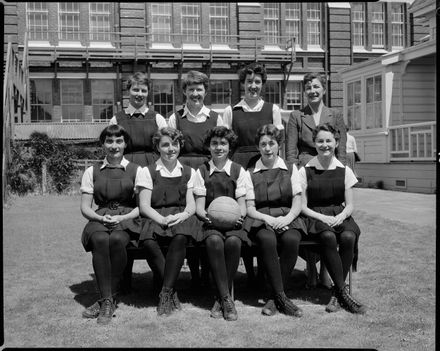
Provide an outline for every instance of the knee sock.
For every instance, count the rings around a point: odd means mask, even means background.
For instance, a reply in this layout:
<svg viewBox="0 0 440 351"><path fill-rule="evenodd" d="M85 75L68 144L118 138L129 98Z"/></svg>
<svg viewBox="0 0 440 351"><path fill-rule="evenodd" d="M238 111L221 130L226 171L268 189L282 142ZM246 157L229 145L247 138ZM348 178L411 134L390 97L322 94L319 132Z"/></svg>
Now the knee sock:
<svg viewBox="0 0 440 351"><path fill-rule="evenodd" d="M266 229L262 229L257 232L256 236L261 256L273 293L283 292L284 290L279 259L278 258L277 245L277 241L276 234L272 231Z"/></svg>
<svg viewBox="0 0 440 351"><path fill-rule="evenodd" d="M224 252L226 269L228 280L228 290L230 291L232 286L232 282L238 267L241 254L241 240L237 237L231 236L225 239L224 246Z"/></svg>
<svg viewBox="0 0 440 351"><path fill-rule="evenodd" d="M229 294L228 284L228 276L226 268L225 255L224 243L223 238L217 235L210 235L206 240L206 249L207 253L208 261L210 265L212 275L216 284L217 290L220 298Z"/></svg>
<svg viewBox="0 0 440 351"><path fill-rule="evenodd" d="M352 263L354 255L354 248L356 237L355 233L350 231L345 231L340 234L339 250L339 254L341 259L343 271L343 277L344 281L345 281Z"/></svg>
<svg viewBox="0 0 440 351"><path fill-rule="evenodd" d="M279 239L280 245L280 249L279 258L281 273L283 284L284 289L286 289L289 277L293 270L295 266L297 260L299 248L299 243L301 239L301 235L300 232L294 229L289 229L283 233Z"/></svg>
<svg viewBox="0 0 440 351"><path fill-rule="evenodd" d="M129 234L124 231L113 231L110 235L109 240L110 252L110 256L112 276L112 294L118 293L119 285L122 275L127 263L127 255L126 248L130 240Z"/></svg>
<svg viewBox="0 0 440 351"><path fill-rule="evenodd" d="M164 272L164 278L163 287L168 288L173 288L176 282L182 266L186 253L186 247L187 239L184 235L178 234L172 238L171 242L169 246L166 258Z"/></svg>
<svg viewBox="0 0 440 351"><path fill-rule="evenodd" d="M111 266L109 244L109 234L106 232L96 232L91 236L92 250L92 262L99 291L102 298L112 297L111 282Z"/></svg>

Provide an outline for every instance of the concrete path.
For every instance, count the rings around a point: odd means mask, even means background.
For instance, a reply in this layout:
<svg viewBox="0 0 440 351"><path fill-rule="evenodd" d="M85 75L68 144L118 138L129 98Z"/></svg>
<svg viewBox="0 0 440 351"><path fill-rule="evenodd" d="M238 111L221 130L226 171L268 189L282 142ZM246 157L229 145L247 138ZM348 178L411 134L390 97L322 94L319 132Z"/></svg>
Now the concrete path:
<svg viewBox="0 0 440 351"><path fill-rule="evenodd" d="M422 225L426 225L435 227L436 223L436 194L423 194L364 188L354 188L354 196L355 210L366 212L369 214L375 214L390 219L412 224Z"/></svg>

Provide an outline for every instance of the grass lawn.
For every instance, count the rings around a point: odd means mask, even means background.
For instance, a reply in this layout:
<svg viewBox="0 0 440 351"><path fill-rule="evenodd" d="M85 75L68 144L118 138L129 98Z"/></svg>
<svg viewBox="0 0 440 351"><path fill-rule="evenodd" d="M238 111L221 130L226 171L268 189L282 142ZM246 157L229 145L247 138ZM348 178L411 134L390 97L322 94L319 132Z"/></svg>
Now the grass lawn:
<svg viewBox="0 0 440 351"><path fill-rule="evenodd" d="M188 268L184 267L178 281L178 288L184 310L166 318L156 316L156 298L151 295L152 280L151 273L145 261L135 261L133 283L135 291L123 297L116 312L116 316L108 326L100 326L93 320L81 319L83 307L92 303L97 298L90 253L84 252L79 238L86 222L79 210L80 196L50 196L13 198L9 207L3 210L4 328L5 347L212 347L367 348L381 350L435 350L435 228L430 226L417 226L370 215L358 209L354 215L361 229L359 267L353 278L353 295L369 307L366 316L358 316L342 311L332 314L325 313L324 308L329 299L329 291L319 289L312 291L304 291L304 261L299 259L289 287L288 296L303 308L305 314L300 320L279 314L269 318L261 315L264 293L247 287L244 267L240 266L236 281L236 302L239 318L235 323L209 318L209 311L213 302L210 290L191 292Z"/></svg>

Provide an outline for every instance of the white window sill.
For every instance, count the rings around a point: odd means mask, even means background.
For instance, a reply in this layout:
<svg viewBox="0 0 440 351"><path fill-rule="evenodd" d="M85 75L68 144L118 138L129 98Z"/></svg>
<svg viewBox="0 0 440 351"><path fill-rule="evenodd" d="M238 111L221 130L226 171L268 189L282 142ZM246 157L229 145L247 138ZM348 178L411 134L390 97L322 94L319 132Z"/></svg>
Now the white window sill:
<svg viewBox="0 0 440 351"><path fill-rule="evenodd" d="M114 44L113 46L112 43L108 42L90 42L89 47L92 48L114 48Z"/></svg>
<svg viewBox="0 0 440 351"><path fill-rule="evenodd" d="M78 41L59 41L58 46L61 47L81 48L83 47L81 43Z"/></svg>
<svg viewBox="0 0 440 351"><path fill-rule="evenodd" d="M28 42L28 46L31 47L51 47L51 43L50 45L49 41L45 41L29 40Z"/></svg>

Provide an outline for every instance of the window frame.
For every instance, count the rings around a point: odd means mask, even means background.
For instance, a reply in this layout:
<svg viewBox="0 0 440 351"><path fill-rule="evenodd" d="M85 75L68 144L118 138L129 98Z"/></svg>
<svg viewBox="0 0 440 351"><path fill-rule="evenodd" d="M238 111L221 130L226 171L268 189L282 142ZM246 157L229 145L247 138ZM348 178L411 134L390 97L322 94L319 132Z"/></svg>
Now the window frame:
<svg viewBox="0 0 440 351"><path fill-rule="evenodd" d="M90 79L91 93L92 118L92 122L102 122L108 121L114 116L115 96L115 79ZM111 108L111 112L107 114L105 118L94 118L99 114L95 112L97 108L103 109L107 109ZM104 99L100 96L96 97L95 93L102 93L104 87L106 88L110 86L110 82L112 84L107 93L107 100L110 96L109 102L105 102L106 99L104 96ZM94 88L94 83L100 85L96 88ZM104 102L100 102L100 100L105 100ZM101 117L102 112L98 115Z"/></svg>
<svg viewBox="0 0 440 351"><path fill-rule="evenodd" d="M268 2L270 3L265 2L267 3L263 3L263 23L264 43L270 45L279 45L280 43L280 12L281 12L279 3L274 3Z"/></svg>
<svg viewBox="0 0 440 351"><path fill-rule="evenodd" d="M34 2L30 3L25 3L26 21L26 28L29 33L29 40L36 41L49 41L49 7L47 2ZM40 24L42 26L32 25L34 27L41 27L41 29L36 31L32 30L31 28L31 15L37 15L40 14L40 21L45 23ZM37 10L33 9L29 9L31 3L34 8L36 4L42 4L41 8ZM45 7L45 9L42 8Z"/></svg>
<svg viewBox="0 0 440 351"><path fill-rule="evenodd" d="M60 104L62 112L61 119L62 122L81 122L85 120L84 109L84 88L85 84L83 79L60 79ZM81 87L76 93L81 97L81 101L76 102L64 101L66 96L72 97L72 93L64 94L64 86L67 82L70 83L80 83ZM69 114L68 108L73 107L75 111L78 106L83 109L80 112L80 118L70 118L70 116L67 118L64 116Z"/></svg>
<svg viewBox="0 0 440 351"><path fill-rule="evenodd" d="M38 123L53 122L53 85L52 87L53 80L49 78L29 78L30 86L30 123ZM39 91L40 92L45 91L46 98L48 96L50 101L46 101L43 103L34 103L32 102L34 95L37 100ZM45 86L43 90L32 83L37 81L38 82L49 82L49 87ZM40 109L50 115L50 119L43 118L39 118L38 112ZM34 108L37 110L37 115L35 119ZM35 92L33 92L33 86L35 86ZM46 112L46 107L49 111L51 112ZM47 88L49 88L50 92L47 91Z"/></svg>
<svg viewBox="0 0 440 351"><path fill-rule="evenodd" d="M201 42L201 15L202 13L200 3L181 3L180 19L181 35L182 43L197 43L197 44ZM188 10L190 9L197 10L196 13L192 13L184 14L184 9ZM185 28L185 24L189 24L192 18L192 25L197 24L196 28L193 26Z"/></svg>
<svg viewBox="0 0 440 351"><path fill-rule="evenodd" d="M210 39L212 43L216 43L227 44L230 42L230 20L229 22L230 14L230 7L229 3L217 3L209 3L209 29ZM217 21L220 25L220 30L212 23ZM216 13L216 9L220 9L220 15ZM226 14L222 14L224 10ZM221 32L218 35L217 32ZM213 15L212 12L216 14Z"/></svg>

